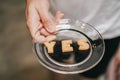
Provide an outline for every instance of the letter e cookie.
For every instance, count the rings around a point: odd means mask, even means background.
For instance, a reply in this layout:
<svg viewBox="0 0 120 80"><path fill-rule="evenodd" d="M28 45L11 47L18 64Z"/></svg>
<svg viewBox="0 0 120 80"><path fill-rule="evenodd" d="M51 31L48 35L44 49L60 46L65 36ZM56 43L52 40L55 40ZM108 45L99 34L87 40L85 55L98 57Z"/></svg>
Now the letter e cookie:
<svg viewBox="0 0 120 80"><path fill-rule="evenodd" d="M72 40L63 40L62 43L62 52L69 52L73 51L73 46L72 48L70 44L72 44Z"/></svg>

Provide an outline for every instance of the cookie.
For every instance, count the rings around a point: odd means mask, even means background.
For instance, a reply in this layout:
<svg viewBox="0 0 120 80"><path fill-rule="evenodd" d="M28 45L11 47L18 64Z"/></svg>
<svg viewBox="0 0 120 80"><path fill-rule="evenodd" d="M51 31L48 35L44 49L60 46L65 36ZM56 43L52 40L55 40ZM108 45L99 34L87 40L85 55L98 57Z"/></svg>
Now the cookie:
<svg viewBox="0 0 120 80"><path fill-rule="evenodd" d="M89 49L89 45L87 39L83 38L85 39L81 39L77 41L77 43L79 46L79 48L77 49L82 50L88 50Z"/></svg>
<svg viewBox="0 0 120 80"><path fill-rule="evenodd" d="M62 52L72 52L73 51L73 47L71 46L72 42L72 40L63 40L62 43Z"/></svg>
<svg viewBox="0 0 120 80"><path fill-rule="evenodd" d="M56 43L55 41L50 41L52 42L45 42L43 43L47 49L47 52L50 53L54 53L54 47Z"/></svg>

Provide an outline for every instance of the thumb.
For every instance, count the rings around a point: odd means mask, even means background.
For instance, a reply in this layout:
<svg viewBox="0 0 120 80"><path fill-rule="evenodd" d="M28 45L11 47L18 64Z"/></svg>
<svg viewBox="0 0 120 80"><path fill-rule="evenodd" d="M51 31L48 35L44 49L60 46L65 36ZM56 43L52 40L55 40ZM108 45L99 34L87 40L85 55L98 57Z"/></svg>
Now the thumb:
<svg viewBox="0 0 120 80"><path fill-rule="evenodd" d="M63 13L59 11L57 11L55 17L55 21L54 19L55 24L58 24L58 21L64 17L64 13Z"/></svg>

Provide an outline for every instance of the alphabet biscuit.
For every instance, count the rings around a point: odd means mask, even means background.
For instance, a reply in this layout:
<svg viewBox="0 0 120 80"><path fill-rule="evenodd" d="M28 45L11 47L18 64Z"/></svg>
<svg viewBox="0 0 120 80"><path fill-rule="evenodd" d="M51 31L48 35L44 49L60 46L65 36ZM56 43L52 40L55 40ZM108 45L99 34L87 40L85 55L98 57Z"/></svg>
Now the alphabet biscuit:
<svg viewBox="0 0 120 80"><path fill-rule="evenodd" d="M79 46L79 50L88 50L89 48L89 44L87 43L87 39L84 38L79 40L78 39L77 43Z"/></svg>
<svg viewBox="0 0 120 80"><path fill-rule="evenodd" d="M53 41L51 42L45 42L43 43L47 49L48 53L54 53L54 47L56 43L57 42Z"/></svg>
<svg viewBox="0 0 120 80"><path fill-rule="evenodd" d="M69 52L73 51L73 47L71 46L72 42L72 40L63 40L62 43L62 52Z"/></svg>

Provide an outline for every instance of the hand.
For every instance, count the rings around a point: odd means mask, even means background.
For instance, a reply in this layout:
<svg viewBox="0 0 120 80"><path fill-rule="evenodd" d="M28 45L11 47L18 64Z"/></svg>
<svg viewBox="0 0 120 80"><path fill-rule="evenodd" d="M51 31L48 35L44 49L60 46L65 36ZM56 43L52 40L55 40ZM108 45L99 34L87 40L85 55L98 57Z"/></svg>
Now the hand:
<svg viewBox="0 0 120 80"><path fill-rule="evenodd" d="M56 19L52 20L49 14L49 4L48 0L26 0L26 16L27 26L33 41L34 42L42 42L46 41L46 39L49 35L53 34L56 30L55 25L56 25L56 21L61 18L62 18L64 14L60 12L61 11L56 12L55 18Z"/></svg>

